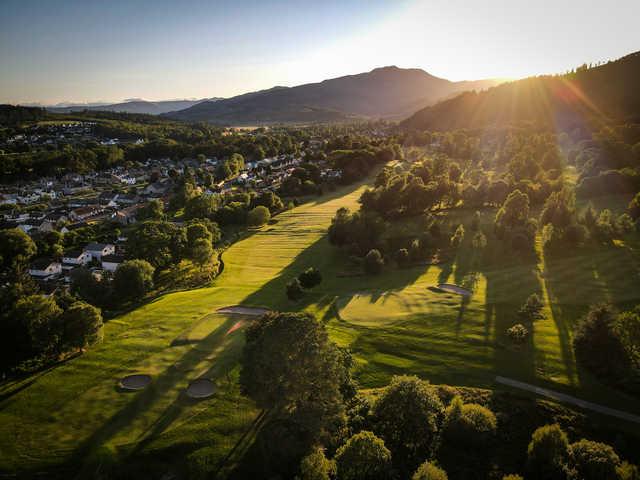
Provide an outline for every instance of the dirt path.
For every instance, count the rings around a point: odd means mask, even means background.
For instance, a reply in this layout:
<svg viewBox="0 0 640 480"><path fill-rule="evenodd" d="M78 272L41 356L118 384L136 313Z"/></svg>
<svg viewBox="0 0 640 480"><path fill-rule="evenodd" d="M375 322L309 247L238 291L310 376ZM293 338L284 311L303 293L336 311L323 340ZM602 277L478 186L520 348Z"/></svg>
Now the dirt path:
<svg viewBox="0 0 640 480"><path fill-rule="evenodd" d="M499 376L494 379L499 383L523 390L529 391L537 394L557 401L574 405L584 409L593 411L622 419L628 421L640 424L640 416L593 403L568 395L558 392L508 378Z"/></svg>

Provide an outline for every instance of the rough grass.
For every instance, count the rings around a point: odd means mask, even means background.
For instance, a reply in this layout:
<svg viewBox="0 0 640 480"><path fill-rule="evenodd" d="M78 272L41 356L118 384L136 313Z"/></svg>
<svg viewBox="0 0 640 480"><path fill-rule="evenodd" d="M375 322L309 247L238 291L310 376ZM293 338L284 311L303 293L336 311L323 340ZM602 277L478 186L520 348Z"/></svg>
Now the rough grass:
<svg viewBox="0 0 640 480"><path fill-rule="evenodd" d="M491 388L496 374L567 392L578 397L638 413L637 402L600 384L576 365L571 346L571 335L579 317L596 301L610 300L624 306L638 302L639 241L636 237L611 245L567 253L560 259L544 258L538 245L537 255L525 258L508 255L490 234L493 211L483 212L483 227L490 243L483 256L474 255L469 245L471 233L453 260L441 265L385 270L380 276L341 277L349 265L346 254L328 244L325 232L335 211L342 206L356 208L362 185L343 189L279 215L276 223L262 228L230 247L224 254L225 270L211 287L166 295L107 324L104 343L82 356L41 374L0 387L0 472L56 472L60 465L73 465L89 476L111 459L128 461L132 470L141 465L141 475L162 474L184 461L185 455L203 446L212 446L213 462L228 466L238 460L255 432L259 412L237 389L238 362L243 340L242 328L226 335L240 317L215 314L217 308L237 304L285 310L308 310L326 321L333 340L352 349L356 362L355 376L363 388L384 386L395 373L416 374L435 383ZM526 298L536 291L546 301L545 319L535 322L528 346L512 347L504 331L519 320L516 312ZM296 303L285 297L285 283L311 265L320 269L324 281ZM194 402L182 394L189 381L204 374L215 380L219 393L204 401ZM152 385L141 393L120 393L115 385L122 376L136 372L149 372L154 378ZM443 282L471 284L473 295L466 301L454 294L433 292L427 288ZM455 211L456 222L469 223L472 212Z"/></svg>

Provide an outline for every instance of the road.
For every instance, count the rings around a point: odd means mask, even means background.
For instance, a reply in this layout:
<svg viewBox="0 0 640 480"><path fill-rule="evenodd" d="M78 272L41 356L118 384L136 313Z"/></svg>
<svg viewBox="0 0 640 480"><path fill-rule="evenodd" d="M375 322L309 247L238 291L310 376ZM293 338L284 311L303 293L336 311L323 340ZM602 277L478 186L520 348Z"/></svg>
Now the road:
<svg viewBox="0 0 640 480"><path fill-rule="evenodd" d="M507 385L515 388L531 392L557 401L574 405L584 409L619 418L628 421L640 424L640 416L601 405L582 400L578 398L558 392L501 376L496 376L495 381L501 384Z"/></svg>

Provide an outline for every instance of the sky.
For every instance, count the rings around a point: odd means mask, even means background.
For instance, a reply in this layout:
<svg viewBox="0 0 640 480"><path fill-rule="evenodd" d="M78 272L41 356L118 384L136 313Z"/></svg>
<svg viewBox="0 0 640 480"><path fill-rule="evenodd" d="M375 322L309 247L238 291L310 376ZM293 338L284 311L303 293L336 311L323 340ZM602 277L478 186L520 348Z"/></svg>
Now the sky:
<svg viewBox="0 0 640 480"><path fill-rule="evenodd" d="M584 63L615 59L640 49L640 0L481 0L278 0L274 1L218 0L0 0L0 103L116 102L131 98L162 99L227 97L276 85L291 86L367 71L386 65L422 69L434 75L452 80L495 78L515 78L548 73L560 73Z"/></svg>

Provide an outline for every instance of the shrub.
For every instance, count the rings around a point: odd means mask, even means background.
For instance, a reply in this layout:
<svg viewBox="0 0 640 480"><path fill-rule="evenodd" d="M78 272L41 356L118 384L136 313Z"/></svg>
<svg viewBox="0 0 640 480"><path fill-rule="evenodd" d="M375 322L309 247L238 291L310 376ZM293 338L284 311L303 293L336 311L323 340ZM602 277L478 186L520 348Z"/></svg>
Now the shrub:
<svg viewBox="0 0 640 480"><path fill-rule="evenodd" d="M507 334L510 339L513 343L520 344L524 343L529 335L529 331L524 325L520 324L515 324L507 330Z"/></svg>
<svg viewBox="0 0 640 480"><path fill-rule="evenodd" d="M321 283L322 277L319 271L315 267L310 267L303 272L297 277L302 287L306 289L309 289L314 287Z"/></svg>
<svg viewBox="0 0 640 480"><path fill-rule="evenodd" d="M381 253L377 249L372 249L366 254L364 261L364 267L365 273L372 275L379 274L382 270L384 263Z"/></svg>
<svg viewBox="0 0 640 480"><path fill-rule="evenodd" d="M391 477L391 453L386 447L383 441L370 431L363 431L354 435L342 446L337 450L335 458L336 463L337 477L340 480L383 480Z"/></svg>
<svg viewBox="0 0 640 480"><path fill-rule="evenodd" d="M455 444L482 446L495 433L497 424L496 418L492 411L487 408L477 404L463 404L462 400L459 396L455 396L445 411L444 434L447 439Z"/></svg>
<svg viewBox="0 0 640 480"><path fill-rule="evenodd" d="M297 300L301 298L304 294L300 281L296 278L295 278L288 283L287 282L286 289L286 293L287 297L291 300Z"/></svg>
<svg viewBox="0 0 640 480"><path fill-rule="evenodd" d="M424 381L414 376L399 376L394 378L375 404L372 412L374 431L382 437L394 456L394 464L407 476L416 469L419 464L435 448L444 408L434 388Z"/></svg>
<svg viewBox="0 0 640 480"><path fill-rule="evenodd" d="M335 465L333 461L327 459L322 448L317 448L308 455L303 458L300 465L300 480L329 480L335 471Z"/></svg>
<svg viewBox="0 0 640 480"><path fill-rule="evenodd" d="M448 477L445 471L430 462L426 461L418 468L412 477L412 480L447 480Z"/></svg>
<svg viewBox="0 0 640 480"><path fill-rule="evenodd" d="M569 445L567 437L558 424L541 426L533 432L531 441L529 444L527 452L527 468L532 478L562 479L566 477L565 468L569 450Z"/></svg>
<svg viewBox="0 0 640 480"><path fill-rule="evenodd" d="M264 225L268 223L271 217L271 213L267 207L261 205L254 208L248 212L247 218L247 222L250 226L254 226L256 227Z"/></svg>
<svg viewBox="0 0 640 480"><path fill-rule="evenodd" d="M502 480L524 480L522 476L517 474L507 474L509 475L504 475L502 478Z"/></svg>
<svg viewBox="0 0 640 480"><path fill-rule="evenodd" d="M571 472L571 476L576 479L585 480L618 480L617 468L621 465L620 459L612 447L606 444L583 439L569 446L569 457Z"/></svg>

